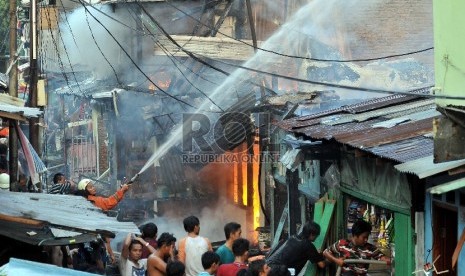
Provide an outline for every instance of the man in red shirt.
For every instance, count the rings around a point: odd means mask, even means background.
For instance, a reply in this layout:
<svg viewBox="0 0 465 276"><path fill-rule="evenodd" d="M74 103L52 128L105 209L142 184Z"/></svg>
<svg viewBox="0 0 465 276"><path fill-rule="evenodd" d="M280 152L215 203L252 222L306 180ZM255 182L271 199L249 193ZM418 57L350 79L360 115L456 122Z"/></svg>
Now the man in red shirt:
<svg viewBox="0 0 465 276"><path fill-rule="evenodd" d="M247 259L248 259L249 249L250 244L248 240L240 238L234 241L232 245L232 250L235 258L233 263L225 264L220 265L217 272L216 276L236 276L237 272L242 269L247 269L248 267L246 263Z"/></svg>

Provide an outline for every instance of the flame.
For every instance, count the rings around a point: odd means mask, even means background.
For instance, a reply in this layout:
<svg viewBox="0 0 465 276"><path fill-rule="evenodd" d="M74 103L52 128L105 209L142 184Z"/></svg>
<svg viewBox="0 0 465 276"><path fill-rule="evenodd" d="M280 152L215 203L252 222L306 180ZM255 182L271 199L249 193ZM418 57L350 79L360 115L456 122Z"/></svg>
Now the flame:
<svg viewBox="0 0 465 276"><path fill-rule="evenodd" d="M233 166L233 199L234 203L239 203L238 184L239 186L238 179L238 167L235 163Z"/></svg>
<svg viewBox="0 0 465 276"><path fill-rule="evenodd" d="M247 179L248 181L247 174L247 162L241 162L242 176L242 202L244 206L247 206L247 202L248 197L247 195L248 189L247 191L248 186Z"/></svg>
<svg viewBox="0 0 465 276"><path fill-rule="evenodd" d="M149 77L151 81L148 86L148 89L153 91L158 90L157 86L163 90L168 89L171 83L171 79L169 75L164 72L160 72L155 74L149 76Z"/></svg>
<svg viewBox="0 0 465 276"><path fill-rule="evenodd" d="M261 223L260 218L261 220L260 214L261 210L260 206L259 187L260 183L259 183L260 155L260 149L258 143L254 143L253 148L254 155L247 161L251 162L253 175L252 179L252 206L247 206L248 198L247 168L248 162L241 162L240 167L242 170L242 203L249 208L252 208L253 214L253 224L251 229L255 229L260 226ZM256 242L258 239L258 233L255 231L251 231L253 234L252 240ZM256 136L256 141L258 138Z"/></svg>
<svg viewBox="0 0 465 276"><path fill-rule="evenodd" d="M252 159L253 165L253 220L253 229L257 229L260 225L261 224L260 219L260 196L259 192L260 186L259 174L260 166L260 148L258 143L254 143L253 150L254 154L254 158ZM258 242L258 234L255 230L254 235L254 240ZM256 137L256 140L258 140L258 137Z"/></svg>

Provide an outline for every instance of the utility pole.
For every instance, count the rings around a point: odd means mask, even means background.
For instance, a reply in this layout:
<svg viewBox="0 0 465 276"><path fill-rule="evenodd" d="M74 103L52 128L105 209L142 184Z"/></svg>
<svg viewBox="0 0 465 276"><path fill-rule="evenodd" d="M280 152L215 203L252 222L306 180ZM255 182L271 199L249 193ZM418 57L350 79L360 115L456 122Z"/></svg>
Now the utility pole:
<svg viewBox="0 0 465 276"><path fill-rule="evenodd" d="M37 0L30 0L30 78L29 91L30 107L37 108L37 83L38 79L37 58ZM40 153L39 146L39 125L38 127L39 119L37 118L32 118L32 116L29 120L29 139L31 144L36 152Z"/></svg>
<svg viewBox="0 0 465 276"><path fill-rule="evenodd" d="M18 97L18 78L16 58L17 54L16 52L17 46L17 21L16 8L17 10L16 0L9 0L9 13L10 17L9 26L10 30L9 37L10 40L9 45L10 54L9 63L12 67L9 73L9 85L8 87L10 96L14 97ZM17 190L18 180L18 138L16 130L16 121L10 118L9 123L9 163L10 185L10 191Z"/></svg>

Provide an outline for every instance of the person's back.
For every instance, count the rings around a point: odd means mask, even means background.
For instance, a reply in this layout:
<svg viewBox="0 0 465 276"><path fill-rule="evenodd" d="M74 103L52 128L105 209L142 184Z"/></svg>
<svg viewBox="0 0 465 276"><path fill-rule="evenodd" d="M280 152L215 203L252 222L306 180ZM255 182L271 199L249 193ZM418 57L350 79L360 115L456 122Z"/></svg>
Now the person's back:
<svg viewBox="0 0 465 276"><path fill-rule="evenodd" d="M203 237L199 236L200 227L200 223L197 217L192 216L185 218L183 222L186 232L188 232L188 236L179 241L179 259L185 264L186 268L186 276L197 276L203 269L201 261L201 257L204 252L208 251L212 251L211 245L208 239Z"/></svg>
<svg viewBox="0 0 465 276"><path fill-rule="evenodd" d="M186 275L191 276L195 276L200 272L204 270L201 263L201 256L204 252L209 251L209 246L207 241L204 237L199 236L195 237L185 237L185 255Z"/></svg>
<svg viewBox="0 0 465 276"><path fill-rule="evenodd" d="M319 235L320 231L319 225L313 222L309 222L304 225L302 233L297 236L294 236L290 238L277 250L267 258L267 263L272 266L275 265L284 265L288 268L294 268L296 276L300 272L305 265L307 261L317 264L320 267L324 267L324 258L317 250L312 241Z"/></svg>

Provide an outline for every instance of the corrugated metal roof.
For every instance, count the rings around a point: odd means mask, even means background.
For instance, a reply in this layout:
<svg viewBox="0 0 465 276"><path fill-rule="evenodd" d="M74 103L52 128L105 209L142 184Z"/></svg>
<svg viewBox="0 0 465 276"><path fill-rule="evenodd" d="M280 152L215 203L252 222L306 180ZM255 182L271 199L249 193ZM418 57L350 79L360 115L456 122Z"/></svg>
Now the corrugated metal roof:
<svg viewBox="0 0 465 276"><path fill-rule="evenodd" d="M303 134L313 139L319 139L334 140L372 153L378 156L400 162L406 162L427 156L432 154L434 145L432 139L428 138L433 130L433 118L443 116L435 110L436 106L433 100L406 96L395 95L367 101L354 105L334 109L304 117L294 118L278 123L278 126L292 132Z"/></svg>
<svg viewBox="0 0 465 276"><path fill-rule="evenodd" d="M0 274L8 276L22 275L35 276L60 276L64 275L71 276L95 276L96 274L65 268L54 265L36 262L13 258L10 258L9 263L8 263L0 268Z"/></svg>
<svg viewBox="0 0 465 276"><path fill-rule="evenodd" d="M408 162L394 166L398 170L405 173L411 173L417 175L420 179L424 178L446 171L465 165L465 159L447 162L441 163L433 163L434 158L433 154L425 157L421 158Z"/></svg>
<svg viewBox="0 0 465 276"><path fill-rule="evenodd" d="M375 155L402 163L418 159L427 155L432 155L434 143L433 139L422 136L416 137L388 144L378 146L370 148L366 148L365 150L374 154Z"/></svg>
<svg viewBox="0 0 465 276"><path fill-rule="evenodd" d="M405 123L389 128L375 128L371 127L362 132L351 132L334 135L335 139L340 142L346 144L362 149L364 148L377 146L407 139L423 135L432 132L433 129L431 117L423 120Z"/></svg>
<svg viewBox="0 0 465 276"><path fill-rule="evenodd" d="M410 103L387 107L356 114L340 114L327 117L321 119L321 123L331 125L337 125L355 121L359 122L368 120L373 118L384 117L391 114L402 112L425 106L429 106L430 110L434 105L434 100L423 100L421 101L415 101Z"/></svg>
<svg viewBox="0 0 465 276"><path fill-rule="evenodd" d="M396 95L391 95L389 96L371 99L360 103L352 104L333 109L318 112L314 114L298 117L293 118L280 122L278 122L275 124L282 128L290 131L293 129L312 125L317 124L325 117L336 114L356 114L398 104L401 103L405 103L416 99L416 96Z"/></svg>
<svg viewBox="0 0 465 276"><path fill-rule="evenodd" d="M3 103L0 103L0 111L10 113L17 114L26 118L37 117L39 117L42 113L42 111L38 108L25 107L21 107Z"/></svg>
<svg viewBox="0 0 465 276"><path fill-rule="evenodd" d="M87 200L81 196L65 195L56 195L36 193L20 193L14 192L0 191L0 214L15 217L47 222L56 227L61 227L70 230L82 232L90 232L109 231L114 233L119 232L134 232L138 234L139 230L135 224L131 222L119 222L113 217L109 217Z"/></svg>

